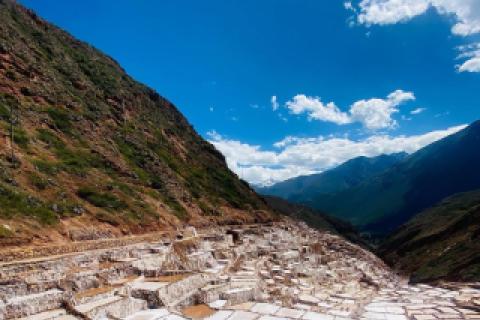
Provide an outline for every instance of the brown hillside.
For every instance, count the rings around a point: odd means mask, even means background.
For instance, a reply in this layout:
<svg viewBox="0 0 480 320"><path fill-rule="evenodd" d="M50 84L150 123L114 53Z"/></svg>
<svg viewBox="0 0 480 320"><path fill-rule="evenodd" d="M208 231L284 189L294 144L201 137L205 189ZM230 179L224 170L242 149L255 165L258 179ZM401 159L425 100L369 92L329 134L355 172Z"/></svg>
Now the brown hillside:
<svg viewBox="0 0 480 320"><path fill-rule="evenodd" d="M116 62L89 45L76 40L68 34L43 20L30 11L8 0L0 0L0 246L54 241L90 239L148 232L184 224L203 225L215 223L237 223L263 221L271 218L266 205L249 186L228 169L223 156L210 144L201 138L173 105L151 89L131 79ZM13 123L13 147L10 141Z"/></svg>

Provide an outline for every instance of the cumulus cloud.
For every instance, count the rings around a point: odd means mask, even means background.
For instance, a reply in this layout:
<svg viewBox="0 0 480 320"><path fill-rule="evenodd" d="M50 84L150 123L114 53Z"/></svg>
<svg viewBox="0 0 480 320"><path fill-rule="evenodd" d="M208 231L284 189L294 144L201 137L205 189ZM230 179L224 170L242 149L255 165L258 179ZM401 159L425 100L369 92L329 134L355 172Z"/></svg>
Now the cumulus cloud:
<svg viewBox="0 0 480 320"><path fill-rule="evenodd" d="M393 114L399 112L398 106L407 101L416 99L413 93L400 90L397 90L389 94L386 99L380 99L376 98L367 100L361 100L354 103L350 109L351 117L354 120L362 123L367 129L375 130L394 127L398 124L392 117Z"/></svg>
<svg viewBox="0 0 480 320"><path fill-rule="evenodd" d="M275 111L279 108L279 104L277 100L277 95L276 97L275 95L271 97L271 103L273 111Z"/></svg>
<svg viewBox="0 0 480 320"><path fill-rule="evenodd" d="M301 175L316 173L332 168L350 159L360 156L372 157L382 154L388 154L400 152L412 153L425 146L446 136L454 133L466 127L462 125L442 130L434 131L419 135L394 137L386 135L375 135L362 140L353 140L347 137L322 137L304 138L289 136L274 144L274 150L263 150L260 146L252 145L236 140L229 139L220 135L214 131L208 133L210 141L226 157L228 166L242 178L253 184L260 185L268 185Z"/></svg>
<svg viewBox="0 0 480 320"><path fill-rule="evenodd" d="M362 123L364 127L370 130L375 130L395 127L397 123L392 117L393 114L398 112L398 106L407 101L416 99L413 93L400 90L396 90L388 95L386 99L375 98L364 100L360 100L352 104L348 113L340 110L334 102L323 103L319 97L309 97L302 94L297 95L285 104L292 114L298 114L307 113L310 120L318 120L332 122L341 125L349 124L355 122Z"/></svg>
<svg viewBox="0 0 480 320"><path fill-rule="evenodd" d="M359 13L357 17L359 23L369 25L374 24L378 24L382 25L387 24L392 24L411 19L412 18L425 12L428 8L431 2L427 0L364 0L359 3Z"/></svg>
<svg viewBox="0 0 480 320"><path fill-rule="evenodd" d="M434 8L441 14L453 16L456 22L452 28L452 33L463 36L471 35L480 32L480 2L477 0L362 0L358 5L358 11L357 20L359 23L368 25L377 24L381 25L392 24L409 20L419 15L423 14L430 8Z"/></svg>
<svg viewBox="0 0 480 320"><path fill-rule="evenodd" d="M300 94L293 97L294 98L286 103L287 108L294 114L298 114L307 113L309 118L310 119L332 122L338 124L347 124L352 122L348 114L343 112L332 102L324 104L319 97L310 97Z"/></svg>

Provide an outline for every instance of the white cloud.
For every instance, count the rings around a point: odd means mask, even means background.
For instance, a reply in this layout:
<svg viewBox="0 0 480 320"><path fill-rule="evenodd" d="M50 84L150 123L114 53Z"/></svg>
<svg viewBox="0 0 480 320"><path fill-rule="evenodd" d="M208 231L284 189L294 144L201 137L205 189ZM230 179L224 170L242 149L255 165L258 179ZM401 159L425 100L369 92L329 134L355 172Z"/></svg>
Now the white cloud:
<svg viewBox="0 0 480 320"><path fill-rule="evenodd" d="M307 113L310 120L311 119L332 122L338 124L347 124L352 122L348 114L340 111L338 107L332 102L324 104L319 97L310 97L300 94L293 97L294 98L286 103L287 108L294 114L298 114Z"/></svg>
<svg viewBox="0 0 480 320"><path fill-rule="evenodd" d="M472 58L466 61L459 67L459 71L462 72L480 72L480 54L479 56Z"/></svg>
<svg viewBox="0 0 480 320"><path fill-rule="evenodd" d="M277 98L275 95L271 97L271 103L273 111L275 111L279 108L279 104L277 100Z"/></svg>
<svg viewBox="0 0 480 320"><path fill-rule="evenodd" d="M375 24L384 25L389 24L393 24L409 20L426 12L430 7L434 8L441 14L455 17L455 23L452 29L452 33L463 36L474 34L480 32L480 2L477 0L362 0L358 6L358 10L357 21L362 24L370 25Z"/></svg>
<svg viewBox="0 0 480 320"><path fill-rule="evenodd" d="M445 15L454 18L454 24L451 30L452 33L459 36L468 36L480 33L480 0L362 0L357 7L349 8L346 5L346 9L353 11L358 23L369 26L374 24L383 25L392 24L407 21L426 12L430 8L435 8L439 14ZM461 72L480 72L480 50L471 52L471 56L463 63L457 66L457 70Z"/></svg>
<svg viewBox="0 0 480 320"><path fill-rule="evenodd" d="M357 18L359 23L368 25L375 24L385 25L386 24L392 24L408 20L425 12L428 8L430 4L430 0L362 0L359 4L359 12Z"/></svg>
<svg viewBox="0 0 480 320"><path fill-rule="evenodd" d="M393 114L399 112L397 107L404 102L415 99L414 93L397 90L389 94L386 99L380 99L376 98L367 100L361 100L354 103L350 110L351 116L353 120L360 122L368 129L375 130L394 127L398 124L392 117Z"/></svg>
<svg viewBox="0 0 480 320"><path fill-rule="evenodd" d="M415 100L415 96L412 92L408 92L401 90L396 90L388 95L387 100L392 104L397 106L398 105L409 100Z"/></svg>
<svg viewBox="0 0 480 320"><path fill-rule="evenodd" d="M424 112L425 110L426 112L426 108L420 108L422 107L418 108L417 108L411 111L410 112L411 115L416 115Z"/></svg>
<svg viewBox="0 0 480 320"><path fill-rule="evenodd" d="M465 46L460 47L459 49L461 53L458 57L458 59L466 59L462 64L457 66L458 70L461 72L480 72L480 43L476 43Z"/></svg>
<svg viewBox="0 0 480 320"><path fill-rule="evenodd" d="M395 127L397 123L392 117L393 114L398 112L398 106L407 101L416 99L413 93L400 90L396 90L388 95L386 99L374 98L366 100L360 100L352 104L348 113L340 110L333 102L323 103L319 97L309 97L302 94L297 95L291 100L286 103L287 108L294 114L298 114L307 113L310 120L317 120L331 122L341 125L349 124L353 122L360 122L365 127L370 130L375 130Z"/></svg>
<svg viewBox="0 0 480 320"><path fill-rule="evenodd" d="M207 136L212 140L221 140L222 138L222 136L215 130L211 130L207 132Z"/></svg>
<svg viewBox="0 0 480 320"><path fill-rule="evenodd" d="M210 141L220 151L225 155L229 167L244 179L253 184L262 185L267 185L301 175L310 174L324 171L348 160L360 156L374 156L399 152L406 152L411 153L431 143L466 127L463 125L441 130L429 132L421 135L392 137L387 135L374 135L368 138L356 141L346 137L318 137L310 138L288 137L274 144L276 151L264 150L259 146L251 145L239 141L226 138L213 131L209 133Z"/></svg>
<svg viewBox="0 0 480 320"><path fill-rule="evenodd" d="M354 10L353 6L351 2L352 1L348 1L344 2L344 8L348 10Z"/></svg>

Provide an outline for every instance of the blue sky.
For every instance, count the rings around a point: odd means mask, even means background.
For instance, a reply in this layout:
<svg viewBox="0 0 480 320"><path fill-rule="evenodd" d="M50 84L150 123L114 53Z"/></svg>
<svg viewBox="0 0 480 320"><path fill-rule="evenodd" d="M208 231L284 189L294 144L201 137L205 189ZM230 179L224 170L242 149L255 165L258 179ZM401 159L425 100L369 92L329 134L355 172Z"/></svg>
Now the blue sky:
<svg viewBox="0 0 480 320"><path fill-rule="evenodd" d="M413 151L480 118L479 94L480 89L480 6L473 0L368 0L348 2L342 1L290 0L217 0L196 1L174 0L151 1L104 0L100 1L20 0L23 4L33 9L43 17L113 57L136 79L152 87L175 104L186 116L200 134L214 143L226 156L230 167L250 183L267 184L302 174L322 171L358 155L373 156L384 152ZM277 102L272 105L273 95Z"/></svg>

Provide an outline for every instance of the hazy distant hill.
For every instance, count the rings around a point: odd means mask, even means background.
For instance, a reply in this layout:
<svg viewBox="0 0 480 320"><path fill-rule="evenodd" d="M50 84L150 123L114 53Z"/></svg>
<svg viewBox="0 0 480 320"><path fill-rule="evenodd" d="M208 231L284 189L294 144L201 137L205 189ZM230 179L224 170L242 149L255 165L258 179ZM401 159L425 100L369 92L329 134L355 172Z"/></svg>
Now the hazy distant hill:
<svg viewBox="0 0 480 320"><path fill-rule="evenodd" d="M445 278L456 281L461 280L480 280L480 190L453 195L414 217L388 238L379 250L380 254L395 267L412 274L412 281L431 280Z"/></svg>
<svg viewBox="0 0 480 320"><path fill-rule="evenodd" d="M298 202L309 203L315 200L318 195L327 194L333 194L357 185L366 179L371 177L384 171L407 156L406 152L397 154L383 155L371 158L365 157L358 157L350 160L342 164L337 167L319 174L298 177L281 182L268 187L257 188L257 191L266 195L271 195Z"/></svg>
<svg viewBox="0 0 480 320"><path fill-rule="evenodd" d="M292 203L280 198L272 196L264 196L265 199L270 208L274 210L277 214L283 215L306 222L311 227L321 230L325 230L335 234L338 234L353 242L361 245L365 247L369 247L360 236L352 225L348 223L335 218L317 210L298 204Z"/></svg>

